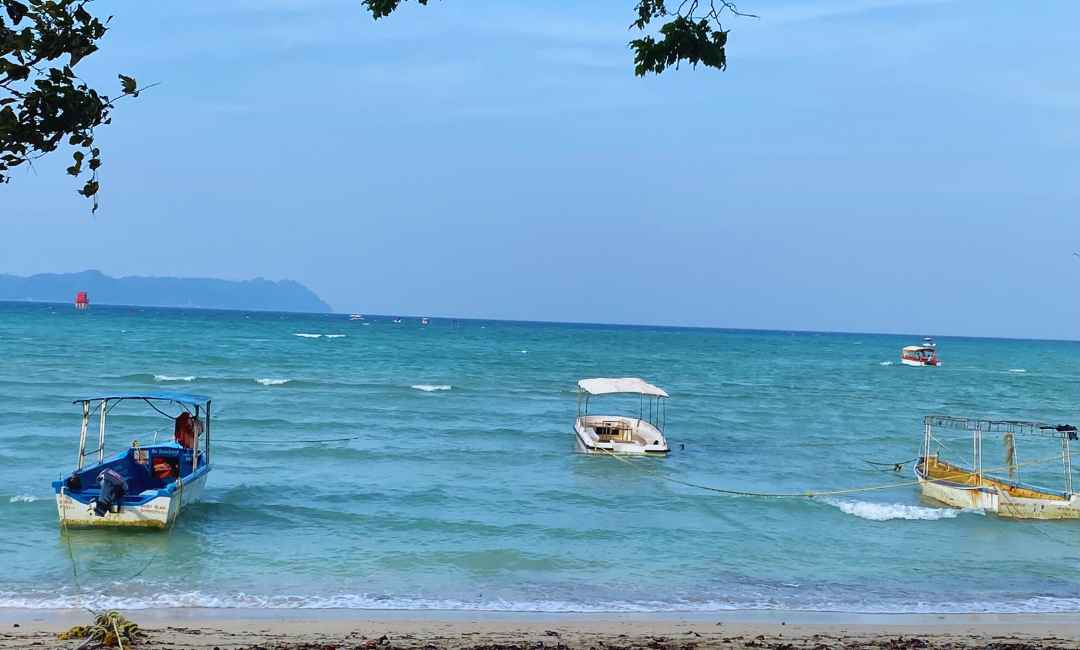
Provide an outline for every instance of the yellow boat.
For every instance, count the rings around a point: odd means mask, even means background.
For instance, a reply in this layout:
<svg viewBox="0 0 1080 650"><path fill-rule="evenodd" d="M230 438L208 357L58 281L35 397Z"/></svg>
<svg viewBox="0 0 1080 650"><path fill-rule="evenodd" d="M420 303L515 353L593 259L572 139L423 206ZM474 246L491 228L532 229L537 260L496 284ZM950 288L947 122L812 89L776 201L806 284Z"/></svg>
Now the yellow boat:
<svg viewBox="0 0 1080 650"><path fill-rule="evenodd" d="M1063 519L1080 518L1080 495L1073 494L1070 442L1077 440L1077 427L1070 425L1053 425L1035 422L985 420L934 415L925 417L922 451L914 471L925 498L955 507L977 509L1004 517L1023 519ZM1061 463L1064 476L1064 489L1060 491L1027 484L1019 481L1020 467ZM1016 437L1047 439L1061 449L1045 457L1023 462L1017 460ZM1003 453L1003 465L996 467L985 467L983 463L984 440L988 437L995 442L999 440ZM970 438L970 446L961 453L961 447L946 445L942 432L963 432L965 438ZM967 456L970 448L970 464L943 458L943 454Z"/></svg>

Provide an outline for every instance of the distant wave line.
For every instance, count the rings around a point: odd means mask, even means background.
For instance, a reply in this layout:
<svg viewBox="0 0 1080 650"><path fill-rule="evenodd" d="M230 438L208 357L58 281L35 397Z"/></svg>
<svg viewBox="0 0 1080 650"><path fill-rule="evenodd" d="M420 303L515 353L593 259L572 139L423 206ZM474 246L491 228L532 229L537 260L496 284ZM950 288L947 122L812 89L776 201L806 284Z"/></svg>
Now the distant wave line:
<svg viewBox="0 0 1080 650"><path fill-rule="evenodd" d="M411 385L411 388L425 392L448 391L452 389L452 386L447 384L434 385L430 384L419 384L415 385Z"/></svg>

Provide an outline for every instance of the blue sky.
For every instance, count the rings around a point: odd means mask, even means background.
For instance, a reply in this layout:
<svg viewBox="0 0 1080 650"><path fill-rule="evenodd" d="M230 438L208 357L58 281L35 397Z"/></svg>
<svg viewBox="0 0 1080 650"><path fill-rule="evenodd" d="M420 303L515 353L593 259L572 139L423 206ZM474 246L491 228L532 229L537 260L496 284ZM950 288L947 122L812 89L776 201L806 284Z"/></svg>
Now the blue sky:
<svg viewBox="0 0 1080 650"><path fill-rule="evenodd" d="M99 137L105 156L100 212L92 216L56 156L2 188L3 273L98 269L114 274L290 278L306 283L341 311L530 319L955 334L1080 338L1080 260L1070 254L1080 247L1080 70L1074 60L1080 4L910 0L742 1L759 19L732 19L728 72L686 69L656 78L635 79L627 44L634 1L441 0L374 23L353 0L243 0L225 3L100 2L98 12L116 15L102 52L81 66L84 77L111 86L118 71L162 85L123 106Z"/></svg>

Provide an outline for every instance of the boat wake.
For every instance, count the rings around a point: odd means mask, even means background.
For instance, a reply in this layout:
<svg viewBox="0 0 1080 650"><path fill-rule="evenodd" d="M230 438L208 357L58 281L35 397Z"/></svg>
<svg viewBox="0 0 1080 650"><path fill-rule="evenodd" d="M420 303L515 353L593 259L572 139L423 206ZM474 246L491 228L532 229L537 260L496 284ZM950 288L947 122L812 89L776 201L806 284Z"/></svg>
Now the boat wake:
<svg viewBox="0 0 1080 650"><path fill-rule="evenodd" d="M444 391L448 391L452 389L452 385L440 385L421 384L417 385L412 385L411 388L422 391L427 392Z"/></svg>
<svg viewBox="0 0 1080 650"><path fill-rule="evenodd" d="M843 512L860 518L875 521L885 521L898 519L907 520L938 520L955 518L964 513L976 513L980 511L949 508L938 508L891 503L880 503L854 500L824 499L823 502L837 508Z"/></svg>

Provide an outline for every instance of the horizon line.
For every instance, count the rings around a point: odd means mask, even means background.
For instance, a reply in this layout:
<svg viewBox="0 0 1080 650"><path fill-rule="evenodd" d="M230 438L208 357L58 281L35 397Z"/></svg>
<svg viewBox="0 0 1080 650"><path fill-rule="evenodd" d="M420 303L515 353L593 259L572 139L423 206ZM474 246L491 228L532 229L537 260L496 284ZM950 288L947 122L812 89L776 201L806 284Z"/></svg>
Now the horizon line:
<svg viewBox="0 0 1080 650"><path fill-rule="evenodd" d="M426 316L406 314L386 314L370 313L372 317L382 319L406 318L419 320L423 317L433 321L460 321L521 324L560 325L598 327L614 327L648 329L717 331L722 332L752 332L776 334L797 334L912 337L928 337L946 339L970 339L987 340L1080 343L1080 339L1068 339L1025 337L948 334L918 334L907 332L881 332L837 330L815 330L809 329L721 326L691 325L676 325L579 321L571 321L449 316ZM126 304L98 302L93 305L108 308L131 308L267 314L301 315L325 317L330 316L345 316L361 312L351 311L337 311L319 312L187 306L173 306ZM0 304L30 304L68 306L73 303L30 299L16 300L2 299Z"/></svg>

